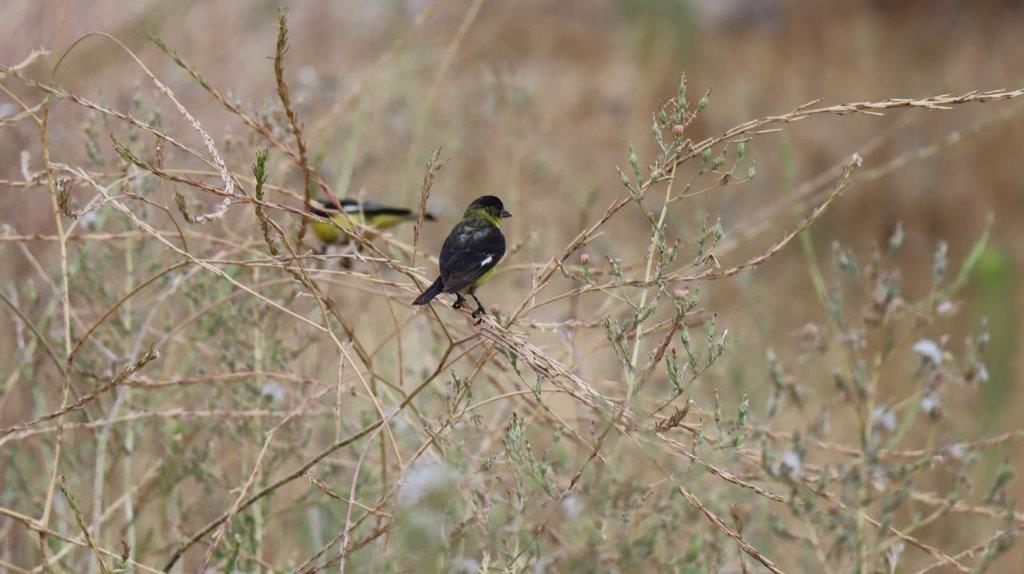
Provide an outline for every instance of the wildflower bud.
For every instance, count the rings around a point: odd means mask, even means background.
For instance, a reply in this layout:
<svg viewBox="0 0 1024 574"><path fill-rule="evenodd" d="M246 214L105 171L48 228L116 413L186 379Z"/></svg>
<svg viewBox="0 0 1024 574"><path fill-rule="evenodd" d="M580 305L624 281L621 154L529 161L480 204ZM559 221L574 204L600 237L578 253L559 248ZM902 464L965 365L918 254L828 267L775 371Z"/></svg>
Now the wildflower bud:
<svg viewBox="0 0 1024 574"><path fill-rule="evenodd" d="M491 315L496 316L500 315L500 308L498 305L494 304L492 306L491 304L489 311Z"/></svg>
<svg viewBox="0 0 1024 574"><path fill-rule="evenodd" d="M681 124L677 124L672 127L672 130L673 134L679 137L684 136L685 126Z"/></svg>
<svg viewBox="0 0 1024 574"><path fill-rule="evenodd" d="M588 253L584 253L582 254L581 254L579 259L581 264L584 265L588 265L590 262L590 257Z"/></svg>
<svg viewBox="0 0 1024 574"><path fill-rule="evenodd" d="M679 288L673 291L673 296L677 299L684 299L689 295L690 291L688 288Z"/></svg>

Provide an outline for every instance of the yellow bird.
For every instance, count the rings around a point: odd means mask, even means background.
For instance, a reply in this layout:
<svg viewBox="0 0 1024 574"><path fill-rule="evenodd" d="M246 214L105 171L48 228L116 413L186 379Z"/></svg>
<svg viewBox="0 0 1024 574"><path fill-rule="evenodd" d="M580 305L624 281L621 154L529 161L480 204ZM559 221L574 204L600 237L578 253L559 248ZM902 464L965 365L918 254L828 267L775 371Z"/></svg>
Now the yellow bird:
<svg viewBox="0 0 1024 574"><path fill-rule="evenodd" d="M310 224L314 233L325 245L336 244L343 245L349 243L351 231L360 224L368 229L367 236L372 237L375 231L382 231L390 229L404 222L417 220L417 214L410 209L394 207L367 201L359 201L348 198L342 198L338 200L341 210L330 201L311 199L309 213L334 222L314 221ZM424 213L424 220L432 221L436 218L429 213Z"/></svg>

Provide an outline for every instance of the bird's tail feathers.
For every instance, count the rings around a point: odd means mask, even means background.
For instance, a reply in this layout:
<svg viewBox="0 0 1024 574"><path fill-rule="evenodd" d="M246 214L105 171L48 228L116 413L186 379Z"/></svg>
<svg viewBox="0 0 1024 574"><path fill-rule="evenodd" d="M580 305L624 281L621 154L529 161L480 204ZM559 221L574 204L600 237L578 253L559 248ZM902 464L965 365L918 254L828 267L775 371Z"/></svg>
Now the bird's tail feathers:
<svg viewBox="0 0 1024 574"><path fill-rule="evenodd" d="M425 290L414 300L413 305L424 305L428 303L443 291L443 283L440 277Z"/></svg>

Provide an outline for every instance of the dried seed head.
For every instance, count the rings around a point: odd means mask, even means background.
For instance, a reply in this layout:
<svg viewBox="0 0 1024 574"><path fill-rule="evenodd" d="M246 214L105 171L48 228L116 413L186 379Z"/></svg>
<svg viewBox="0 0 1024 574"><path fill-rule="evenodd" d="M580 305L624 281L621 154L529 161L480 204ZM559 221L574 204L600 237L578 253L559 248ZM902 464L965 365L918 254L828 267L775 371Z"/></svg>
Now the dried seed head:
<svg viewBox="0 0 1024 574"><path fill-rule="evenodd" d="M681 124L679 124L674 126L673 125L672 130L673 134L679 137L683 136L685 131L685 126Z"/></svg>

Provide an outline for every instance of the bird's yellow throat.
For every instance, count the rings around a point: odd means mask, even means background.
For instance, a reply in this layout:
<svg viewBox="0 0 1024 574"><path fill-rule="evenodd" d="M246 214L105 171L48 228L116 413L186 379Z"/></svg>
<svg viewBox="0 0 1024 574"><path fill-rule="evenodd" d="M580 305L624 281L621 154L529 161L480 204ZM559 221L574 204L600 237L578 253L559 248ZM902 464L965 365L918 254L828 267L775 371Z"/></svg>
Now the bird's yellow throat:
<svg viewBox="0 0 1024 574"><path fill-rule="evenodd" d="M475 209L467 209L464 213L464 218L477 217L481 217L487 220L496 227L500 227L500 217L493 216L487 209L481 208Z"/></svg>

